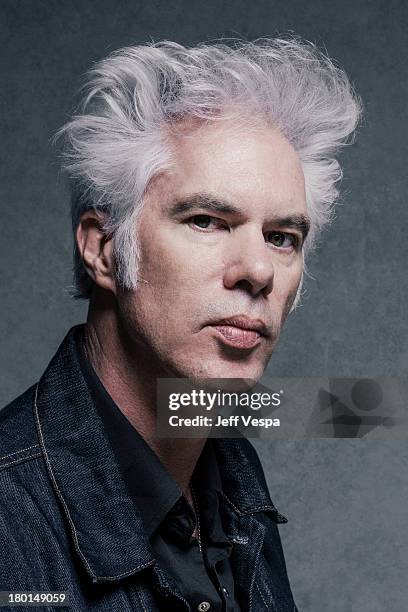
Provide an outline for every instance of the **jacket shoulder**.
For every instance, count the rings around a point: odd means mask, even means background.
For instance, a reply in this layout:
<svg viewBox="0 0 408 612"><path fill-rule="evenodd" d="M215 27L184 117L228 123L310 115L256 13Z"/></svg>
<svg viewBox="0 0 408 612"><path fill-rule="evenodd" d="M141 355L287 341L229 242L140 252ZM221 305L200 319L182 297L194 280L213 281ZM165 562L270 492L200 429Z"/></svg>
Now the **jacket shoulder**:
<svg viewBox="0 0 408 612"><path fill-rule="evenodd" d="M10 403L0 411L0 470L7 468L32 458L37 457L41 452L35 424L33 407L36 389L36 385L34 385Z"/></svg>

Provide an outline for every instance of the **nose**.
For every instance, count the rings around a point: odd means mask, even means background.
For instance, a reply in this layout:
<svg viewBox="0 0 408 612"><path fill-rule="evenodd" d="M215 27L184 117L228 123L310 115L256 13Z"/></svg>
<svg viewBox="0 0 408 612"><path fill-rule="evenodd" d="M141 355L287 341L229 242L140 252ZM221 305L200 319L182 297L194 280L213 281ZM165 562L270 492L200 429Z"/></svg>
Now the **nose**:
<svg viewBox="0 0 408 612"><path fill-rule="evenodd" d="M240 288L248 292L254 297L261 295L267 297L271 292L273 288L274 271L273 256L265 241L262 231L254 227L248 228L240 234L238 233L234 236L230 236L229 249L229 256L226 260L226 264L224 274L224 286L229 289Z"/></svg>

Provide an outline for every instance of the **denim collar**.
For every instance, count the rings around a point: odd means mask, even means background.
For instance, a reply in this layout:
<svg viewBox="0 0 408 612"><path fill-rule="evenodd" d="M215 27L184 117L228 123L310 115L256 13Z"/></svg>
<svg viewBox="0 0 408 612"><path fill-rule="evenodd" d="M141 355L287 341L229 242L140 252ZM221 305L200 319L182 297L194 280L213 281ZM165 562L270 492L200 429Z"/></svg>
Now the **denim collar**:
<svg viewBox="0 0 408 612"><path fill-rule="evenodd" d="M142 522L141 515L128 492L90 391L84 379L75 350L75 336L83 333L83 325L70 330L37 385L34 403L34 412L39 439L49 476L66 518L75 549L84 567L94 582L116 581L155 564L155 558ZM239 516L267 511L276 522L286 522L273 505L256 452L247 439L213 439L214 447L219 467L224 496Z"/></svg>

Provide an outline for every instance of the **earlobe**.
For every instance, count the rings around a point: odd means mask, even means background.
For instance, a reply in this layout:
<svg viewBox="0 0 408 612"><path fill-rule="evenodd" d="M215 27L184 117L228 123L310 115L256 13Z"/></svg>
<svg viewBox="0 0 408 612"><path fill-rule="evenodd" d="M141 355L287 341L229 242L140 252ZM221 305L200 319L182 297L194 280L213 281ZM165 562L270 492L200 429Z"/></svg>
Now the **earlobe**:
<svg viewBox="0 0 408 612"><path fill-rule="evenodd" d="M107 237L103 229L103 216L93 211L87 211L80 219L76 232L76 236L77 246L82 258L83 264L87 272L95 283L102 288L115 292L115 283L113 251L111 238Z"/></svg>

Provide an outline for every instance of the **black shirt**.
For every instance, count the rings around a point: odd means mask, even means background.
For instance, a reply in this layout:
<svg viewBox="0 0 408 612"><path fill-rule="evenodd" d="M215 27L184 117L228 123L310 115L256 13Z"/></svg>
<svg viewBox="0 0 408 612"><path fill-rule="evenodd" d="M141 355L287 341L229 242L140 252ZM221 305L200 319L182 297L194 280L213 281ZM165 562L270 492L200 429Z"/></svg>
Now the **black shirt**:
<svg viewBox="0 0 408 612"><path fill-rule="evenodd" d="M192 476L192 484L198 521L199 539L192 537L196 522L195 515L179 487L155 453L119 409L102 384L84 352L82 342L79 338L77 346L78 358L86 381L94 397L96 405L126 484L143 521L145 529L159 564L174 578L181 592L194 611L234 612L240 610L234 591L234 581L229 559L233 546L224 531L222 519L224 499L219 471L211 439L207 439Z"/></svg>

